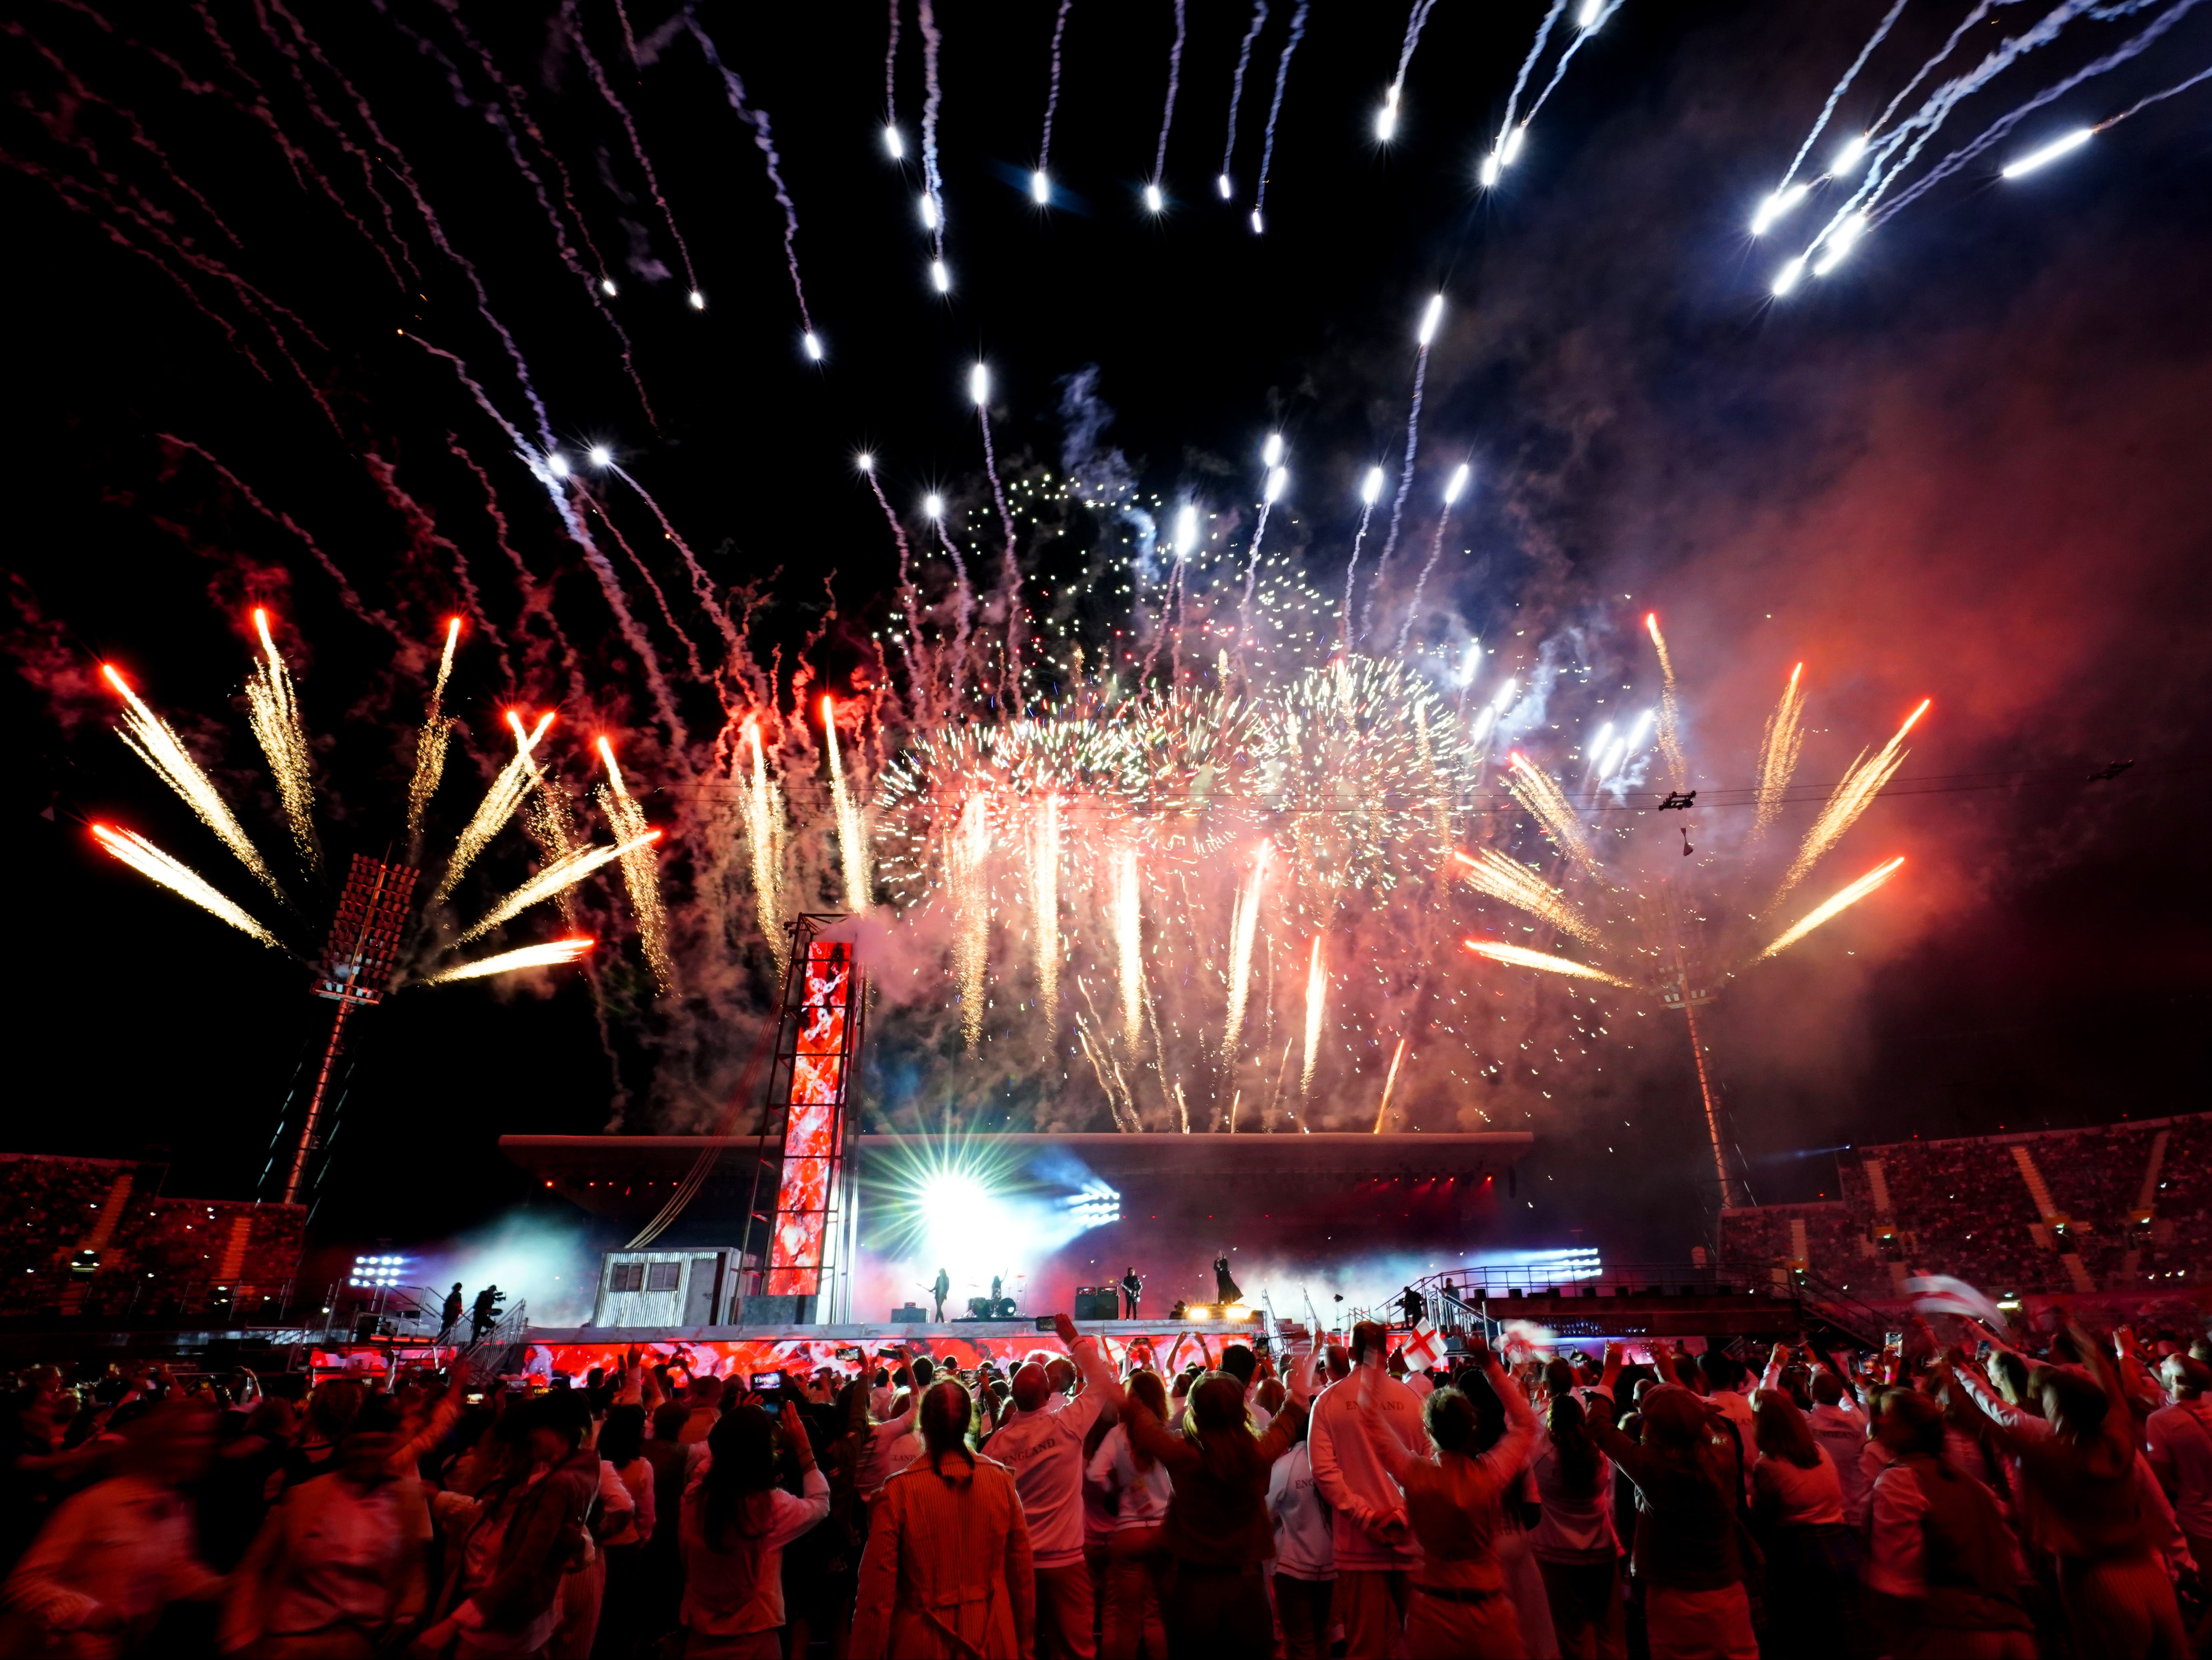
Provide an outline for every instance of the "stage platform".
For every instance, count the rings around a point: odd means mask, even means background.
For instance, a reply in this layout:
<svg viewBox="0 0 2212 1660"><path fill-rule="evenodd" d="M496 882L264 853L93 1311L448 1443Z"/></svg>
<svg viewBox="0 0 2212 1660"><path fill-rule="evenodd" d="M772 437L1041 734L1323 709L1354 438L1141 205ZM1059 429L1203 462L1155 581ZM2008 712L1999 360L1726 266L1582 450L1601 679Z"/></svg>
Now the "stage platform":
<svg viewBox="0 0 2212 1660"><path fill-rule="evenodd" d="M967 1320L917 1323L872 1323L807 1324L777 1323L673 1328L530 1328L522 1341L541 1345L657 1346L717 1343L805 1342L869 1347L945 1341L1009 1342L1034 1339L1045 1347L1057 1345L1051 1316L1000 1320ZM1177 1336L1256 1343L1264 1334L1261 1321L1163 1320L1077 1321L1078 1334L1126 1342L1135 1338L1171 1343Z"/></svg>

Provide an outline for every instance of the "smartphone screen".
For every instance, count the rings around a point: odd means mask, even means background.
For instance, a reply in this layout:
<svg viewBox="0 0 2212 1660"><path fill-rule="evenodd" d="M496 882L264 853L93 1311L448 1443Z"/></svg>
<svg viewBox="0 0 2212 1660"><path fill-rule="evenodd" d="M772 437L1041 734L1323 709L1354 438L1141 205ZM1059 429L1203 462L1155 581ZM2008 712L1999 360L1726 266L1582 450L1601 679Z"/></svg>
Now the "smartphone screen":
<svg viewBox="0 0 2212 1660"><path fill-rule="evenodd" d="M781 1389L783 1383L782 1374L776 1372L754 1373L751 1377L751 1389L757 1393L765 1393Z"/></svg>

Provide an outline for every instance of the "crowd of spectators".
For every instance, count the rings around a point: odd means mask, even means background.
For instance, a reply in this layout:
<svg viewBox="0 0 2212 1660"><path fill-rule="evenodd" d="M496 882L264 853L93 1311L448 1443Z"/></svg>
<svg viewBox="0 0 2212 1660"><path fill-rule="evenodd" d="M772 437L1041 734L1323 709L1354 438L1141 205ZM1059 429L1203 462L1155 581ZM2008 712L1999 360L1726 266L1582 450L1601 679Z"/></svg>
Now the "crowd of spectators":
<svg viewBox="0 0 2212 1660"><path fill-rule="evenodd" d="M0 1232L0 1314L60 1313L121 1316L162 1315L274 1316L284 1303L301 1254L306 1211L298 1206L169 1198L158 1194L167 1168L157 1163L73 1158L43 1155L0 1154L0 1202L9 1223Z"/></svg>
<svg viewBox="0 0 2212 1660"><path fill-rule="evenodd" d="M902 1349L808 1375L715 1377L677 1358L522 1389L395 1373L376 1380L174 1377L155 1366L71 1383L46 1367L20 1377L9 1397L0 1654L373 1660L374 1656L714 1660L1016 1660L1016 1657L2176 1657L2187 1653L2212 1528L2212 1347L2094 1336L2069 1321L2034 1353L1991 1329L1948 1348L1918 1322L1881 1353L1834 1354L1798 1343L1741 1359L1723 1349L1493 1353L1479 1340L1431 1369L1410 1368L1385 1327L1363 1323L1343 1346L1268 1357L1231 1344L1212 1370L1137 1351L1120 1367L1062 1317L1059 1351L965 1370Z"/></svg>
<svg viewBox="0 0 2212 1660"><path fill-rule="evenodd" d="M1822 1277L1868 1296L1886 1297L1909 1274L1952 1274L1996 1294L2178 1289L2201 1282L2197 1265L2212 1260L2212 1114L2071 1130L1857 1146L1840 1160L1841 1203L1742 1207L1723 1215L1722 1255L1739 1262L1803 1263ZM2043 1194L2039 1200L2014 1147L2024 1149ZM1796 1250L1791 1223L1805 1224L1804 1250ZM2151 1158L2165 1137L2154 1176Z"/></svg>

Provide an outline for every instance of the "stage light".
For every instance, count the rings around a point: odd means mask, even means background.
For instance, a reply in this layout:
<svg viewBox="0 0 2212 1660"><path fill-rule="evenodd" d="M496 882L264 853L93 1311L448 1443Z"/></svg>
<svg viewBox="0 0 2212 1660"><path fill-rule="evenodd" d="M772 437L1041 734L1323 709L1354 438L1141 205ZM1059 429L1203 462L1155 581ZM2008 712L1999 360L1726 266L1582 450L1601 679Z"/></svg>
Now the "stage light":
<svg viewBox="0 0 2212 1660"><path fill-rule="evenodd" d="M1231 1304L1220 1308L1219 1317L1226 1320L1239 1321L1249 1318L1250 1312L1248 1306L1239 1304Z"/></svg>
<svg viewBox="0 0 2212 1660"><path fill-rule="evenodd" d="M1213 1317L1210 1305L1186 1305L1186 1317L1196 1320L1206 1320Z"/></svg>

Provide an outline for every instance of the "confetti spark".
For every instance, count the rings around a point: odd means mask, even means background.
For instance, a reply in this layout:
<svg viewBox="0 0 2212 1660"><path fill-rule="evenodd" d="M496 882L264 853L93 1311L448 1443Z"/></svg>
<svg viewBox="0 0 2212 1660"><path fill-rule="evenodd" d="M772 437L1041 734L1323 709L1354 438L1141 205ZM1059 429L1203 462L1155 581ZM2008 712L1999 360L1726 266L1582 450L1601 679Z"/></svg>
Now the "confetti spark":
<svg viewBox="0 0 2212 1660"><path fill-rule="evenodd" d="M250 673L246 684L249 725L266 758L292 837L303 863L311 870L320 866L320 855L313 823L313 793L310 769L311 752L288 669L274 643L265 609L255 608L252 617L264 654Z"/></svg>
<svg viewBox="0 0 2212 1660"><path fill-rule="evenodd" d="M1866 873L1826 900L1773 940L1753 960L1772 958L1888 882L1905 861L1902 855L1894 857Z"/></svg>
<svg viewBox="0 0 2212 1660"><path fill-rule="evenodd" d="M659 840L662 833L655 829L613 846L582 848L557 859L499 902L480 919L460 934L456 943L466 943L537 903L568 890L603 866Z"/></svg>
<svg viewBox="0 0 2212 1660"><path fill-rule="evenodd" d="M173 731L137 696L119 672L111 665L102 665L102 674L126 704L120 734L126 745L193 811L258 880L280 899L289 901L261 854L204 771L185 749Z"/></svg>
<svg viewBox="0 0 2212 1660"><path fill-rule="evenodd" d="M1040 998L1048 1036L1057 1031L1060 988L1060 950L1059 883L1061 848L1060 804L1056 797L1048 797L1031 817L1029 850L1034 950Z"/></svg>
<svg viewBox="0 0 2212 1660"><path fill-rule="evenodd" d="M272 948L283 949L280 941L266 927L190 868L133 831L94 824L91 830L104 848L122 862L225 922Z"/></svg>
<svg viewBox="0 0 2212 1660"><path fill-rule="evenodd" d="M594 941L588 938L574 937L548 943L527 946L446 969L424 977L420 984L434 985L490 976L525 969L561 965L578 960L592 948Z"/></svg>
<svg viewBox="0 0 2212 1660"><path fill-rule="evenodd" d="M1590 980L1625 988L1632 983L1605 970L1566 958L1498 941L1469 939L1464 942L1466 948L1478 955L1502 964Z"/></svg>

